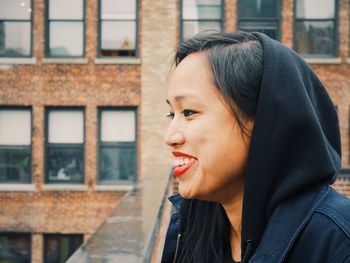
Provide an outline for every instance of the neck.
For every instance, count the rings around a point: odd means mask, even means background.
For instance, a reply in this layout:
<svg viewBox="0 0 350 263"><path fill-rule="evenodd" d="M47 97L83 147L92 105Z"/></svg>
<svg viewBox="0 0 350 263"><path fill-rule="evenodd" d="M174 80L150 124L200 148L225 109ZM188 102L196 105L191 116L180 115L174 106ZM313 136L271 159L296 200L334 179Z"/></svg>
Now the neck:
<svg viewBox="0 0 350 263"><path fill-rule="evenodd" d="M241 231L242 217L243 195L243 188L242 186L242 191L232 200L222 203L223 206L227 215L231 226L230 231L231 254L234 261L241 261Z"/></svg>

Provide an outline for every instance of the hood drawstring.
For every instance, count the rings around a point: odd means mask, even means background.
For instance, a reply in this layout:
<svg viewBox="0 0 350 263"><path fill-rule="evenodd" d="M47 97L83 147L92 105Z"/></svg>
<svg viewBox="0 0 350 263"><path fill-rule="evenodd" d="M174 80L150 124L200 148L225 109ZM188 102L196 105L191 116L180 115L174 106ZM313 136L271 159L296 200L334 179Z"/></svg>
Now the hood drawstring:
<svg viewBox="0 0 350 263"><path fill-rule="evenodd" d="M254 252L254 241L252 240L247 240L246 243L246 247L244 255L242 260L241 263L247 263L248 261L251 257Z"/></svg>

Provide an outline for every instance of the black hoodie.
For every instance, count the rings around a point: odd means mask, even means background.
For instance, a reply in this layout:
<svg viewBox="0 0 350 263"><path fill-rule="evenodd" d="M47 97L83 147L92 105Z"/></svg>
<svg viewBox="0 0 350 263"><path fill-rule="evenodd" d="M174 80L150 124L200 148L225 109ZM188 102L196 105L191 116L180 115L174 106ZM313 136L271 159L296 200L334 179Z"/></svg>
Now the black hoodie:
<svg viewBox="0 0 350 263"><path fill-rule="evenodd" d="M262 43L264 52L263 67L263 72L254 125L251 141L245 178L245 185L243 203L242 228L242 256L246 251L248 259L259 243L269 217L274 209L281 203L313 185L325 182L329 184L333 183L340 169L341 163L341 149L340 136L337 113L333 104L323 85L309 65L292 50L260 33L255 33Z"/></svg>

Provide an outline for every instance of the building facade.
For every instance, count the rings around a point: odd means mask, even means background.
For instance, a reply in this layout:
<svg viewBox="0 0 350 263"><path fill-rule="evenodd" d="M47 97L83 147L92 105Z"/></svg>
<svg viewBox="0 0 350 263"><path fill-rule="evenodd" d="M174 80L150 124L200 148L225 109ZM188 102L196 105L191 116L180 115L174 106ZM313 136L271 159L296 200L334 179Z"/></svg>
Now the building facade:
<svg viewBox="0 0 350 263"><path fill-rule="evenodd" d="M181 41L202 30L234 31L239 30L263 32L297 51L309 62L325 85L337 107L342 139L342 174L334 186L343 193L350 196L349 169L350 71L350 0L159 0L0 0L0 260L12 262L63 262L82 242L90 237L118 204L125 193L131 190L143 178L151 178L162 183L169 173L172 162L169 152L162 139L168 122L164 116L168 112L165 101L167 80L174 48Z"/></svg>

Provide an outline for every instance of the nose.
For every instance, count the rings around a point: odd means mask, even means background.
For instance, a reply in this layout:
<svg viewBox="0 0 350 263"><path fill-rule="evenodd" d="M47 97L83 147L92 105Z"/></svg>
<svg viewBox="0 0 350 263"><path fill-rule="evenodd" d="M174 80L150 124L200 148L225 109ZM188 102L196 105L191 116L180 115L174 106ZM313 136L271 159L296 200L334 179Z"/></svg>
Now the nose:
<svg viewBox="0 0 350 263"><path fill-rule="evenodd" d="M179 145L184 144L185 140L185 138L183 132L178 129L177 129L171 125L169 126L164 138L164 141L168 146L173 147L177 145Z"/></svg>

